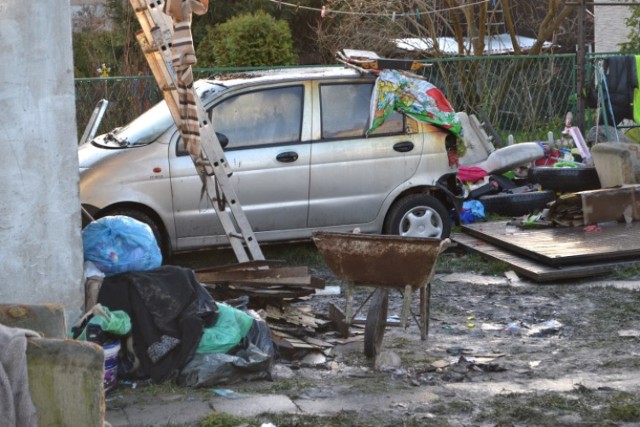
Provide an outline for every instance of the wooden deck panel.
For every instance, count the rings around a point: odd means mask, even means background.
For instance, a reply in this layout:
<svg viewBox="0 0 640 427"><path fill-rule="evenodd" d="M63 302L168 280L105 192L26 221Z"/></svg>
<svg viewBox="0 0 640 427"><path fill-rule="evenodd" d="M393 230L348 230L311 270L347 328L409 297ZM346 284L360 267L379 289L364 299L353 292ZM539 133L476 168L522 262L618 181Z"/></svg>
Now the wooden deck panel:
<svg viewBox="0 0 640 427"><path fill-rule="evenodd" d="M601 231L586 231L581 227L557 227L534 229L525 229L517 228L512 232L507 231L507 221L488 222L464 225L462 229L463 233L491 244L496 247L512 253L553 267L572 266L589 263L603 263L615 261L623 261L640 260L640 223L634 221L630 224L618 223L607 223L601 225Z"/></svg>
<svg viewBox="0 0 640 427"><path fill-rule="evenodd" d="M582 264L558 267L551 266L504 249L485 241L464 233L457 233L452 236L452 240L456 243L466 248L489 258L506 263L519 275L530 279L536 282L549 282L561 280L578 279L585 278L607 273L626 266L637 263L637 259L622 261L591 262Z"/></svg>

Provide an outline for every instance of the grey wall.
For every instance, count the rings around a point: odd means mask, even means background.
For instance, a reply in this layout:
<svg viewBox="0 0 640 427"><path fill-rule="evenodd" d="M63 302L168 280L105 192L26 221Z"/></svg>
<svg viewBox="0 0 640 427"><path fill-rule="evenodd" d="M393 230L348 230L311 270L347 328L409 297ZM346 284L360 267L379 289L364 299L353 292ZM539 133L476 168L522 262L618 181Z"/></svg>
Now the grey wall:
<svg viewBox="0 0 640 427"><path fill-rule="evenodd" d="M62 303L67 311L67 319L73 321L81 314L84 297L82 278L82 248L78 188L77 136L75 116L70 4L68 0L34 2L21 0L1 0L0 5L0 194L0 303Z"/></svg>
<svg viewBox="0 0 640 427"><path fill-rule="evenodd" d="M594 27L595 52L616 52L620 50L618 44L627 41L630 29L625 25L625 20L631 13L629 7L619 6L594 6L595 28ZM620 3L620 0L600 0L599 3L608 3L615 2Z"/></svg>

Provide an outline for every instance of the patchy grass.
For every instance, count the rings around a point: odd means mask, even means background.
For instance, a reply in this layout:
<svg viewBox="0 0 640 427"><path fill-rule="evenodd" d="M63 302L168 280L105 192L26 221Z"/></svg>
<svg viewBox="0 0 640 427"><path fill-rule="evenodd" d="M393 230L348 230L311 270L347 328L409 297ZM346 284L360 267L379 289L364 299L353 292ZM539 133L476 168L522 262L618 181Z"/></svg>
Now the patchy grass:
<svg viewBox="0 0 640 427"><path fill-rule="evenodd" d="M633 264L628 266L617 269L611 273L610 273L609 277L614 280L631 280L640 278L640 264Z"/></svg>
<svg viewBox="0 0 640 427"><path fill-rule="evenodd" d="M616 421L634 423L640 422L640 397L637 395L624 392L618 392L613 395L609 401L610 405L607 412L607 417L613 421Z"/></svg>
<svg viewBox="0 0 640 427"><path fill-rule="evenodd" d="M508 264L488 259L475 252L468 252L458 250L454 251L447 251L439 256L436 266L436 273L454 273L461 272L495 276L502 275L511 268Z"/></svg>
<svg viewBox="0 0 640 427"><path fill-rule="evenodd" d="M514 393L495 396L487 401L483 408L478 408L471 402L463 400L441 401L429 406L429 416L414 413L410 415L400 414L386 418L370 418L367 414L353 411L343 411L330 416L323 416L292 414L265 414L252 418L239 418L217 413L212 414L200 423L198 427L233 427L237 426L258 427L265 423L271 423L279 427L388 427L449 426L451 420L479 411L475 418L476 422L498 425L556 426L569 425L602 426L613 426L622 423L631 423L635 424L640 422L640 396L626 392L590 389L579 385L573 391L566 393L540 393L526 394Z"/></svg>
<svg viewBox="0 0 640 427"><path fill-rule="evenodd" d="M474 409L474 406L472 402L455 400L448 401L441 401L436 403L429 408L431 413L438 415L446 416L452 414L465 414L472 413Z"/></svg>
<svg viewBox="0 0 640 427"><path fill-rule="evenodd" d="M304 266L320 268L327 268L324 259L312 242L304 242L285 244L263 245L262 249L266 259L273 260L283 260L287 265L300 266Z"/></svg>
<svg viewBox="0 0 640 427"><path fill-rule="evenodd" d="M499 425L524 424L531 426L554 426L572 424L595 426L617 425L621 422L630 423L640 423L640 396L626 392L603 390L595 390L579 385L570 393L558 393L554 392L546 393L522 394L514 393L495 396L487 402L486 408L479 413L477 420ZM561 422L562 418L569 421Z"/></svg>
<svg viewBox="0 0 640 427"><path fill-rule="evenodd" d="M235 427L239 426L254 427L258 427L263 424L270 423L279 427L401 427L420 427L427 425L435 427L445 427L449 425L446 421L429 420L426 425L425 421L413 416L390 420L378 419L370 417L366 414L353 411L343 411L334 415L328 416L320 416L289 414L265 414L252 419L244 418L226 417L220 414L212 414L200 423L198 427Z"/></svg>
<svg viewBox="0 0 640 427"><path fill-rule="evenodd" d="M228 414L222 413L214 413L206 417L200 424L199 422L199 427L234 427L243 425L248 427L251 426L259 426L260 424L255 423L251 423L248 419L236 417Z"/></svg>
<svg viewBox="0 0 640 427"><path fill-rule="evenodd" d="M269 244L265 243L261 245L261 249L266 260L280 261L289 266L305 266L323 268L327 268L324 260L311 241L306 241L302 242L295 242L283 244ZM197 251L176 254L171 258L170 263L194 269L212 266L216 266L230 264L234 264L238 262L234 252L229 248L219 248L207 250Z"/></svg>

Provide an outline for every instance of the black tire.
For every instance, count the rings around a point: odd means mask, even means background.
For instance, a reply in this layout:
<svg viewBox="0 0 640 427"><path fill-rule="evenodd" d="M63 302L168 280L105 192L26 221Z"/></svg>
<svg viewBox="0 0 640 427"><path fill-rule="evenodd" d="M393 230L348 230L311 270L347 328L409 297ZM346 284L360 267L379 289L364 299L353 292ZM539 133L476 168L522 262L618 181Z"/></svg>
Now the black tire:
<svg viewBox="0 0 640 427"><path fill-rule="evenodd" d="M528 170L528 178L529 182L539 184L545 190L550 190L558 192L577 192L598 189L602 187L595 167L565 168L543 167L535 167Z"/></svg>
<svg viewBox="0 0 640 427"><path fill-rule="evenodd" d="M501 190L507 190L512 189L517 187L518 185L513 182L512 180L508 178L503 175L491 174L489 177L490 181L497 183Z"/></svg>
<svg viewBox="0 0 640 427"><path fill-rule="evenodd" d="M555 195L553 191L545 190L541 191L534 191L530 192L513 194L507 193L501 193L494 195L483 196L479 199L487 212L502 216L513 217L521 216L542 211L548 203L555 200Z"/></svg>
<svg viewBox="0 0 640 427"><path fill-rule="evenodd" d="M383 232L386 234L398 235L412 237L426 237L443 239L449 237L451 228L451 221L448 215L445 207L439 200L432 196L421 193L419 194L411 194L400 199L393 204L388 213Z"/></svg>
<svg viewBox="0 0 640 427"><path fill-rule="evenodd" d="M147 214L139 210L127 208L117 209L108 212L105 216L112 216L121 215L130 217L148 225L153 233L155 237L163 257L163 262L167 262L171 254L168 242L168 238L162 233L160 228L156 222Z"/></svg>
<svg viewBox="0 0 640 427"><path fill-rule="evenodd" d="M383 288L377 288L373 294L371 303L368 311L365 325L364 344L364 353L366 357L373 358L379 353L382 346L386 324L388 309L388 290Z"/></svg>

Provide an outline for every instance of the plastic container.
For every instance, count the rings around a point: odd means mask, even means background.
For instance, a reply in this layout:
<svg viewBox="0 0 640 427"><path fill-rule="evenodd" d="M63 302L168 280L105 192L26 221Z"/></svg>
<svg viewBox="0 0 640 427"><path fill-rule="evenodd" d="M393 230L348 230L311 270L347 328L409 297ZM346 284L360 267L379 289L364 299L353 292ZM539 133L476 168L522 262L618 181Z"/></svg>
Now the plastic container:
<svg viewBox="0 0 640 427"><path fill-rule="evenodd" d="M105 393L115 387L117 383L118 357L120 346L120 340L113 340L111 341L107 341L103 346L105 358L104 385Z"/></svg>

